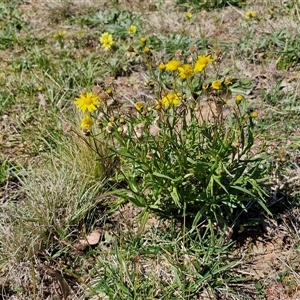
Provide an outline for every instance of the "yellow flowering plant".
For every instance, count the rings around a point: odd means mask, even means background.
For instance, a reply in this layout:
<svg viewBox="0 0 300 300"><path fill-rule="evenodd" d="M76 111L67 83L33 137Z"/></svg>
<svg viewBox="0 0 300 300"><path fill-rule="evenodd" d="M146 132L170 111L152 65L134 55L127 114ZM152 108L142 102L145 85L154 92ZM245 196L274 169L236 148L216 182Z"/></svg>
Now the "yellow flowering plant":
<svg viewBox="0 0 300 300"><path fill-rule="evenodd" d="M106 51L110 49L114 43L114 42L112 34L108 33L109 32L105 32L100 36L99 40L101 44L101 45Z"/></svg>
<svg viewBox="0 0 300 300"><path fill-rule="evenodd" d="M115 180L127 187L116 191L121 199L117 204L127 201L144 208L145 214L151 211L161 216L175 218L196 226L200 222L222 222L229 225L251 202L256 202L268 212L265 202L266 196L264 189L266 167L261 167L266 158L253 153L252 149L256 139L255 126L259 116L257 112L249 113L245 96L232 94L231 88L236 80L232 77L221 77L220 57L210 52L201 54L194 47L188 62L178 58L154 63L154 58L144 50L147 38L141 42L139 55L144 59L149 71L153 89L153 97L131 100L132 112L126 112L111 106L92 93L83 93L74 102L83 113L90 112L81 120L81 129L90 130L91 134L86 142L94 145L106 143L110 150L109 156L119 163L115 167ZM114 101L115 91L105 95ZM101 95L106 91L102 91L97 94Z"/></svg>
<svg viewBox="0 0 300 300"><path fill-rule="evenodd" d="M246 17L251 18L255 18L257 15L256 11L248 11L245 13Z"/></svg>
<svg viewBox="0 0 300 300"><path fill-rule="evenodd" d="M75 103L79 109L83 112L87 111L91 112L97 109L97 106L100 104L98 96L94 94L91 92L82 92L79 98L76 98Z"/></svg>
<svg viewBox="0 0 300 300"><path fill-rule="evenodd" d="M57 40L59 44L61 49L63 49L65 44L65 39L66 31L64 30L62 30L60 31L55 34L54 35L53 37Z"/></svg>
<svg viewBox="0 0 300 300"><path fill-rule="evenodd" d="M135 34L137 30L137 27L133 25L130 26L130 28L129 26L127 30L129 34Z"/></svg>

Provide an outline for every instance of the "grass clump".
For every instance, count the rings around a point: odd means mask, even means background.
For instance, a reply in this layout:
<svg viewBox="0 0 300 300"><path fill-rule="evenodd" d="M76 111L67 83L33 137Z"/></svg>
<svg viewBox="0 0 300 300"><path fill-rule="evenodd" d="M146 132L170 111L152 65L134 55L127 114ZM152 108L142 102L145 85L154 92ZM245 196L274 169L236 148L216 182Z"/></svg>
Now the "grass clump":
<svg viewBox="0 0 300 300"><path fill-rule="evenodd" d="M215 9L222 8L228 5L232 5L235 6L240 7L245 4L245 1L241 0L232 0L228 1L224 0L210 0L212 1L206 0L199 0L201 1L195 0L176 0L176 3L180 5L189 4L198 9L212 10Z"/></svg>
<svg viewBox="0 0 300 300"><path fill-rule="evenodd" d="M95 267L95 275L91 284L97 295L107 295L109 299L117 298L136 299L194 299L194 297L204 297L203 289L207 291L206 296L216 297L218 289L225 289L228 278L225 272L236 264L226 259L226 252L230 244L223 246L224 239L220 236L211 237L207 227L201 234L187 232L183 242L181 233L169 223L168 231L159 228L163 223L156 226L157 230L149 230L142 235L138 236L131 232L132 238L123 240L120 244L115 238L112 242L112 249L107 257L98 256Z"/></svg>
<svg viewBox="0 0 300 300"><path fill-rule="evenodd" d="M0 32L1 36L0 41L0 50L4 50L14 45L19 42L19 34L22 29L26 28L27 24L22 18L20 12L16 8L18 1L10 1L7 3L3 3L3 0L0 4L0 20L1 18L0 27Z"/></svg>

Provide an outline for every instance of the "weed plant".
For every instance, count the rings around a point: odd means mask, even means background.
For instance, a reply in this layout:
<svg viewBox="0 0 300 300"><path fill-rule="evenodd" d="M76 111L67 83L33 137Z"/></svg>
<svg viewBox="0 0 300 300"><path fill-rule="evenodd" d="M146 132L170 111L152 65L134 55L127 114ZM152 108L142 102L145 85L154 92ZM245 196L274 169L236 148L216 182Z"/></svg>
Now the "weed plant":
<svg viewBox="0 0 300 300"><path fill-rule="evenodd" d="M132 113L124 112L108 105L108 99L114 100L116 96L113 89L103 90L97 86L91 91L84 91L74 102L84 115L81 122L82 138L90 148L99 154L100 163L105 167L105 160L98 148L108 147L110 152L109 157L119 161L115 177L118 182L125 182L128 188L117 192L121 198L143 208L145 213L153 212L161 216L174 218L194 226L204 221L211 224L215 222L228 224L234 220L240 210L246 210L250 202L255 202L268 212L265 204L266 194L263 188L265 181L265 157L254 153L252 149L256 138L255 127L256 111L247 111L247 102L243 95L237 95L234 104L230 106L228 102L232 97L231 88L238 84L236 79L222 76L220 65L222 59L220 53L206 52L199 51L196 46L191 46L188 53L178 50L175 54L175 58L164 63L157 64L152 57L151 44L147 44L147 38L142 37L140 46L135 50L131 45L128 49L129 53L137 51L148 69L149 81L153 88L154 98L132 99L135 109ZM106 32L100 38L103 48L108 51L116 42L112 35Z"/></svg>

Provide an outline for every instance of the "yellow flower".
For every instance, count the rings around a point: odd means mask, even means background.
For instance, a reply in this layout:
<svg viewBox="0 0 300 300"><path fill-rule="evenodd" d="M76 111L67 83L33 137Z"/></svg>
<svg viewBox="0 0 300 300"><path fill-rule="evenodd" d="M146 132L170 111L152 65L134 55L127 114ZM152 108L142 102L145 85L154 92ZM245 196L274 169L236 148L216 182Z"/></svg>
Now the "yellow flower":
<svg viewBox="0 0 300 300"><path fill-rule="evenodd" d="M175 71L179 68L181 64L180 63L178 60L172 60L168 62L165 66L167 68L165 68L166 70Z"/></svg>
<svg viewBox="0 0 300 300"><path fill-rule="evenodd" d="M223 80L217 80L213 81L211 86L212 86L213 89L219 90L221 87Z"/></svg>
<svg viewBox="0 0 300 300"><path fill-rule="evenodd" d="M292 277L290 276L285 276L283 279L283 281L285 284L290 282L291 280L292 282Z"/></svg>
<svg viewBox="0 0 300 300"><path fill-rule="evenodd" d="M244 14L249 18L253 18L256 17L257 14L256 11L248 11Z"/></svg>
<svg viewBox="0 0 300 300"><path fill-rule="evenodd" d="M190 12L187 12L185 15L187 19L191 19L193 16L194 15Z"/></svg>
<svg viewBox="0 0 300 300"><path fill-rule="evenodd" d="M105 50L109 50L114 42L113 40L113 36L107 32L103 33L99 39L100 43L101 41L102 46Z"/></svg>
<svg viewBox="0 0 300 300"><path fill-rule="evenodd" d="M96 110L97 108L96 106L100 104L99 99L98 101L98 96L93 94L92 92L86 93L87 92L82 92L80 96L81 97L74 99L76 100L75 103L79 109L83 112L84 112L87 110L90 112Z"/></svg>
<svg viewBox="0 0 300 300"><path fill-rule="evenodd" d="M111 96L113 92L112 91L109 87L108 89L105 90L107 91L105 91L107 95L110 95Z"/></svg>
<svg viewBox="0 0 300 300"><path fill-rule="evenodd" d="M160 103L158 103L155 107L155 109L159 111L159 109L160 111L162 107Z"/></svg>
<svg viewBox="0 0 300 300"><path fill-rule="evenodd" d="M137 101L135 104L135 108L139 111L141 111L142 110L144 106L144 102L141 101Z"/></svg>
<svg viewBox="0 0 300 300"><path fill-rule="evenodd" d="M250 114L251 119L252 118L257 118L258 116L258 112L254 111Z"/></svg>
<svg viewBox="0 0 300 300"><path fill-rule="evenodd" d="M173 105L176 106L180 105L181 99L181 98L180 94L176 93L168 93L166 96L161 99L161 105L165 107L166 108Z"/></svg>
<svg viewBox="0 0 300 300"><path fill-rule="evenodd" d="M136 33L137 29L137 27L133 25L132 25L127 29L128 33L132 34Z"/></svg>
<svg viewBox="0 0 300 300"><path fill-rule="evenodd" d="M244 98L242 95L237 95L235 99L236 104L240 104Z"/></svg>
<svg viewBox="0 0 300 300"><path fill-rule="evenodd" d="M141 43L145 44L147 40L145 37L143 37L140 39Z"/></svg>
<svg viewBox="0 0 300 300"><path fill-rule="evenodd" d="M160 71L164 71L166 69L166 65L164 63L160 63L158 67L160 70Z"/></svg>
<svg viewBox="0 0 300 300"><path fill-rule="evenodd" d="M61 30L63 31L59 31L56 35L55 33L54 38L56 38L60 39L64 38L64 37L66 33L66 31L65 30Z"/></svg>
<svg viewBox="0 0 300 300"><path fill-rule="evenodd" d="M87 130L91 129L92 125L93 127L94 122L92 118L88 115L85 115L81 121L81 129L89 129Z"/></svg>
<svg viewBox="0 0 300 300"><path fill-rule="evenodd" d="M185 64L181 66L178 69L180 73L180 77L183 81L184 80L188 78L190 78L194 76L194 72L192 66L189 64Z"/></svg>
<svg viewBox="0 0 300 300"><path fill-rule="evenodd" d="M199 61L197 61L194 67L194 71L197 72L202 72L203 70L206 66L206 64L201 64L201 62Z"/></svg>
<svg viewBox="0 0 300 300"><path fill-rule="evenodd" d="M150 51L151 51L149 47L145 46L147 47L144 47L144 53L150 53Z"/></svg>
<svg viewBox="0 0 300 300"><path fill-rule="evenodd" d="M215 61L213 60L215 59L211 58L211 55L207 55L206 58L207 63L211 63Z"/></svg>
<svg viewBox="0 0 300 300"><path fill-rule="evenodd" d="M195 64L194 69L195 72L202 72L204 68L205 68L208 63L210 63L214 62L214 58L213 60L210 55L201 55L203 56L198 56L198 58Z"/></svg>

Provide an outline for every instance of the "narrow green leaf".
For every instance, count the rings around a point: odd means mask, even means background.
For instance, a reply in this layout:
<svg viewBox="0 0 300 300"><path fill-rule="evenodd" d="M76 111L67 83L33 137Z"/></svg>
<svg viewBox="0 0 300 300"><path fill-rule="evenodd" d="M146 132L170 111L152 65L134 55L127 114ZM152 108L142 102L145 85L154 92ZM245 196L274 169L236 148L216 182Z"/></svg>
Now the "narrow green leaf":
<svg viewBox="0 0 300 300"><path fill-rule="evenodd" d="M180 198L179 198L177 190L175 186L174 186L171 193L171 196L177 206L181 207L180 200Z"/></svg>
<svg viewBox="0 0 300 300"><path fill-rule="evenodd" d="M212 176L214 181L215 181L220 185L218 186L222 187L223 190L228 194L229 194L225 186L222 184L217 176L214 175Z"/></svg>
<svg viewBox="0 0 300 300"><path fill-rule="evenodd" d="M160 177L158 178L163 178L173 181L173 178L172 178L168 176L157 172L153 172L153 176Z"/></svg>

